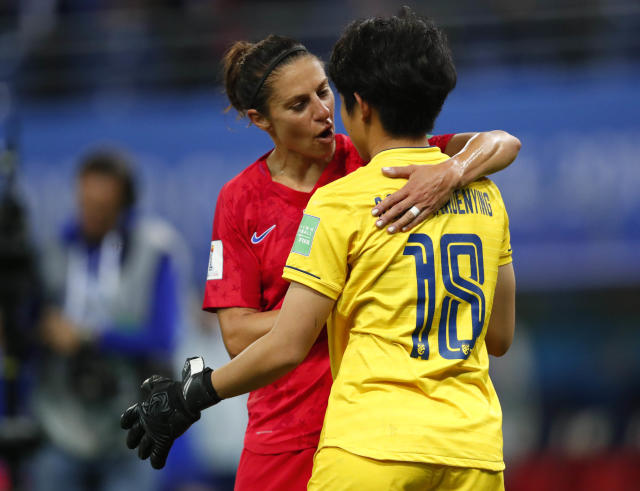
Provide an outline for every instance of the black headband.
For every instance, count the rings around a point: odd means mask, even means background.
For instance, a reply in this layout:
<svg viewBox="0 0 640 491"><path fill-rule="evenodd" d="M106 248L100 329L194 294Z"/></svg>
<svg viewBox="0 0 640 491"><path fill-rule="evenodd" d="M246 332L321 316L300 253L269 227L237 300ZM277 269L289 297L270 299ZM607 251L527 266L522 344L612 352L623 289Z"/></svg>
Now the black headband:
<svg viewBox="0 0 640 491"><path fill-rule="evenodd" d="M265 71L261 79L257 85L254 91L249 108L253 108L255 104L257 95L264 84L266 80L271 73L285 58L294 53L301 51L308 51L305 47L301 45L297 45L293 47L286 50L276 57L270 64Z"/></svg>

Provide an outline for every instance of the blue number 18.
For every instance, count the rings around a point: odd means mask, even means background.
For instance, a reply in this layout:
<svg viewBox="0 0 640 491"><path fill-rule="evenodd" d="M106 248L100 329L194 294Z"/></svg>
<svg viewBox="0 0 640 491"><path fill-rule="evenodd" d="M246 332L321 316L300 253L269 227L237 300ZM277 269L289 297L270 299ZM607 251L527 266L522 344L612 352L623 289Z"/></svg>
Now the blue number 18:
<svg viewBox="0 0 640 491"><path fill-rule="evenodd" d="M484 272L482 242L476 234L444 234L440 240L442 279L446 294L440 306L440 321L438 329L438 347L440 355L447 359L467 359L484 325L486 306L484 294L479 285L484 284ZM427 360L429 356L428 336L432 326L435 309L435 286L436 276L433 244L431 238L425 234L411 234L403 252L404 255L413 255L415 260L417 285L417 303L416 324L412 336L413 345L410 357ZM459 339L457 325L457 311L463 301L471 306L472 339ZM459 260L461 256L469 256L470 272L469 278L462 277L459 270Z"/></svg>

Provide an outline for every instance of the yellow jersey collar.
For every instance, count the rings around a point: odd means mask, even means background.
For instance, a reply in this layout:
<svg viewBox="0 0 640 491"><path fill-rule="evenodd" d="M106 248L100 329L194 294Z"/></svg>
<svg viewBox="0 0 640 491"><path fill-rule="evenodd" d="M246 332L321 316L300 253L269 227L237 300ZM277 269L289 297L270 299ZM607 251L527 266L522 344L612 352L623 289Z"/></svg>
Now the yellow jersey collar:
<svg viewBox="0 0 640 491"><path fill-rule="evenodd" d="M442 160L439 158L442 154L438 146L427 146L425 147L400 147L387 149L380 152L373 157L368 165L383 166L393 163L393 165L412 164L425 164L431 161L435 164Z"/></svg>

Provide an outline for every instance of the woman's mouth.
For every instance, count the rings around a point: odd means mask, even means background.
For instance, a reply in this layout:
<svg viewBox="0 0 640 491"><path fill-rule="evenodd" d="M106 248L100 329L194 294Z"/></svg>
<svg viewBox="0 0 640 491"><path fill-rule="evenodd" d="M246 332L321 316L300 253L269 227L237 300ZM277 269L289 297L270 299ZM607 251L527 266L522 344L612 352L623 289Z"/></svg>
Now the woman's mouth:
<svg viewBox="0 0 640 491"><path fill-rule="evenodd" d="M324 143L332 142L334 138L334 132L333 127L329 127L317 135L316 136L315 138L320 141Z"/></svg>

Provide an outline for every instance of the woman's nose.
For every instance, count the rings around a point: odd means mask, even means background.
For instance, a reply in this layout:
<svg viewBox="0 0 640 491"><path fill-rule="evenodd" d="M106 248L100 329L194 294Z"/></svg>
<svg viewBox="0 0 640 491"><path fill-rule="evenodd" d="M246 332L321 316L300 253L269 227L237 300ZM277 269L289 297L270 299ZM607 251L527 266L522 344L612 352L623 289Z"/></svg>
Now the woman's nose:
<svg viewBox="0 0 640 491"><path fill-rule="evenodd" d="M315 117L320 120L324 120L331 117L331 111L329 107L325 102L320 99L318 99L315 104L316 108L315 113Z"/></svg>

